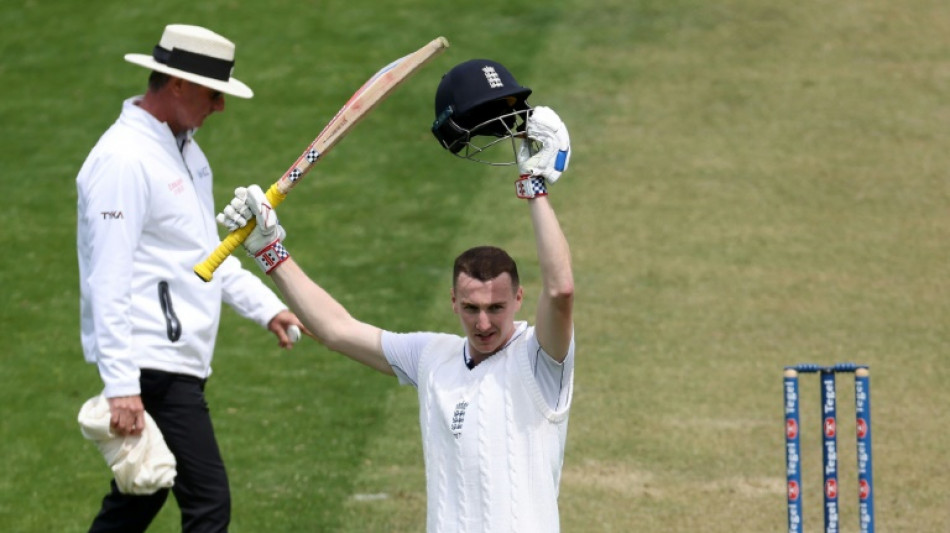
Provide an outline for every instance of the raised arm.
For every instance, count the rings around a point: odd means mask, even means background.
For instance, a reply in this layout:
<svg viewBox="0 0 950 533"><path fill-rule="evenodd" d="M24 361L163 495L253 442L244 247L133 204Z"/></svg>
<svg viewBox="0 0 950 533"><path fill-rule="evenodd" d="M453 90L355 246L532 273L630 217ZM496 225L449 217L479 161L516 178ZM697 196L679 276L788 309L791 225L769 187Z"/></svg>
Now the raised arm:
<svg viewBox="0 0 950 533"><path fill-rule="evenodd" d="M306 275L290 257L269 273L291 308L313 336L328 348L388 375L395 375L391 367L383 354L380 341L381 330L375 326L361 322L352 317L347 310L321 287Z"/></svg>
<svg viewBox="0 0 950 533"><path fill-rule="evenodd" d="M555 182L567 168L570 157L570 140L566 127L554 111L545 107L535 107L527 123L528 136L542 145L536 152L530 148L530 143L523 144L519 156L520 178L516 183L516 193L529 203L543 285L537 310L536 329L539 343L550 356L561 362L567 355L573 333L573 319L574 285L569 246L547 195L547 187Z"/></svg>
<svg viewBox="0 0 950 533"><path fill-rule="evenodd" d="M395 375L384 355L381 346L381 329L357 320L325 290L310 278L290 257L282 242L286 235L260 187L253 185L245 189L241 187L235 191L235 198L218 217L218 222L233 230L246 224L249 217L256 217L257 223L255 229L244 242L244 247L266 274L271 276L287 303L307 329L307 333L330 349L388 375Z"/></svg>
<svg viewBox="0 0 950 533"><path fill-rule="evenodd" d="M543 287L536 312L536 330L540 345L554 359L561 361L566 357L573 333L573 319L574 285L569 246L547 196L529 200Z"/></svg>

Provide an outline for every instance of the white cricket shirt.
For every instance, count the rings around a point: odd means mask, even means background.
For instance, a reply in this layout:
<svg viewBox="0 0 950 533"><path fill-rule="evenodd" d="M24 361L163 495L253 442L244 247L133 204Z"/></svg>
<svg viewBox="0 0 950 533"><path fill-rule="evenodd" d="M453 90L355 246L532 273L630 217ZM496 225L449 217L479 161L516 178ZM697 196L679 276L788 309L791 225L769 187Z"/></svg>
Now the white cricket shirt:
<svg viewBox="0 0 950 533"><path fill-rule="evenodd" d="M431 533L493 532L550 533L559 531L558 495L572 394L574 347L573 339L565 363L558 364L543 353L535 337L534 329L519 321L515 336L506 347L471 369L465 364L464 351L467 339L456 335L428 333L383 334L383 349L402 383L416 385L420 404L420 420L427 478L427 530Z"/></svg>

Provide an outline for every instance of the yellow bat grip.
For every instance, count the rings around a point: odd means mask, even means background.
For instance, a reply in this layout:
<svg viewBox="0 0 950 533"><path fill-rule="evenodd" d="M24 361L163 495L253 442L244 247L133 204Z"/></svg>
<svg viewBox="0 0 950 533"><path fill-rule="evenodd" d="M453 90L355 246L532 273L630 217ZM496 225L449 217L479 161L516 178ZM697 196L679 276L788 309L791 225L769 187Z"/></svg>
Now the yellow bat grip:
<svg viewBox="0 0 950 533"><path fill-rule="evenodd" d="M214 272L237 247L243 243L256 226L256 219L251 219L245 226L231 232L216 248L206 259L194 267L194 272L205 282L211 281ZM267 201L275 208L286 198L286 194L280 192L275 182L266 193Z"/></svg>

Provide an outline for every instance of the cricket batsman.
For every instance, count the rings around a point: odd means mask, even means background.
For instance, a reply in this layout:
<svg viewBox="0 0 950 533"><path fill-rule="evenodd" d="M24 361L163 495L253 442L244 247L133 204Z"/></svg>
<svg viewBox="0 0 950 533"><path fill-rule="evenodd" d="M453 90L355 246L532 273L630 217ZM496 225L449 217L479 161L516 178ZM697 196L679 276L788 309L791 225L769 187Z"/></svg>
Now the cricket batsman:
<svg viewBox="0 0 950 533"><path fill-rule="evenodd" d="M320 344L417 389L427 484L427 531L432 532L559 532L558 496L573 389L575 346L573 320L574 284L569 247L548 194L568 167L571 151L567 127L552 109L526 103L531 90L520 85L504 66L492 60L474 59L452 67L441 79L435 97L435 120L432 130L443 149L469 160L517 166L513 190L521 206L499 198L498 209L523 208L534 237L542 285L532 323L517 318L525 296L515 260L504 250L486 243L463 251L454 260L449 304L460 323L461 334L428 331L394 332L359 320L308 275L283 244L286 234L259 185L236 189L235 197L216 218L232 231L256 218L256 227L244 243L245 250L275 282L290 307ZM510 147L512 159L501 163L493 155ZM489 225L493 221L464 219L471 223Z"/></svg>

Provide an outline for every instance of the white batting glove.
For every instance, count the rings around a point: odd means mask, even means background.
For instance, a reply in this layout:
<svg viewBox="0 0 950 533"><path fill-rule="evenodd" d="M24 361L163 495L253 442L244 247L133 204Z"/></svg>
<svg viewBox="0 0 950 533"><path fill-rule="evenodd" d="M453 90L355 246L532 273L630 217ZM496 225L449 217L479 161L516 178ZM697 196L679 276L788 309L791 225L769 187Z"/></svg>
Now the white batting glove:
<svg viewBox="0 0 950 533"><path fill-rule="evenodd" d="M528 140L522 143L517 155L520 173L524 175L543 177L549 185L555 183L568 167L571 154L570 139L567 127L553 109L543 106L533 107L532 113L527 120L526 127ZM530 140L536 141L541 146L536 150Z"/></svg>
<svg viewBox="0 0 950 533"><path fill-rule="evenodd" d="M217 222L231 232L245 226L247 222L253 215L247 205L247 188L240 187L235 190L235 196L216 217Z"/></svg>
<svg viewBox="0 0 950 533"><path fill-rule="evenodd" d="M256 226L242 244L245 249L265 273L269 273L290 256L281 241L286 238L286 232L279 223L276 212L270 204L261 188L255 184L246 188L240 187L235 190L235 196L216 218L219 223L232 231L245 226L250 218L256 218Z"/></svg>

